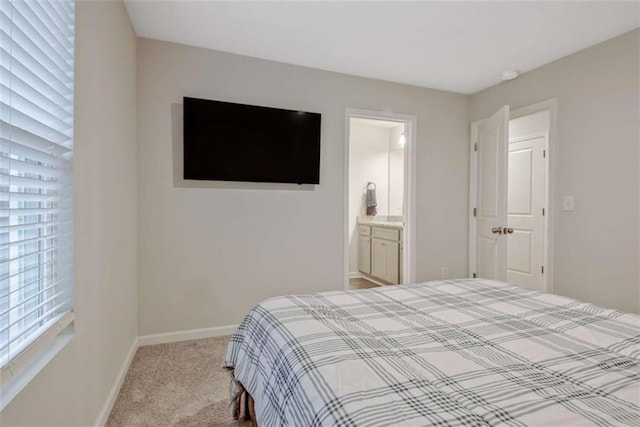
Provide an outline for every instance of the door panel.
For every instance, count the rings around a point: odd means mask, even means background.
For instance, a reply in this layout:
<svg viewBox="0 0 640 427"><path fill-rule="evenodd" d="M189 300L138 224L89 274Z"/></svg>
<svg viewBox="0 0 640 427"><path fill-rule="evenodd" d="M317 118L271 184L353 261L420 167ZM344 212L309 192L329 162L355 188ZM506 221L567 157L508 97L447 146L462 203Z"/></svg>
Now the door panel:
<svg viewBox="0 0 640 427"><path fill-rule="evenodd" d="M476 247L477 261L476 270L479 277L506 281L506 266L507 240L504 234L495 234L492 230L505 227L507 223L507 184L509 107L505 106L493 115L479 123L477 130L477 157L476 204L477 208L476 229Z"/></svg>
<svg viewBox="0 0 640 427"><path fill-rule="evenodd" d="M484 278L494 278L498 276L498 264L497 241L493 238L489 239L481 237L479 241L478 260L478 276Z"/></svg>
<svg viewBox="0 0 640 427"><path fill-rule="evenodd" d="M514 230L513 234L508 235L507 270L507 281L514 284L540 291L545 291L545 284L542 268L544 261L544 217L541 210L545 207L545 195L546 183L545 164L546 160L543 154L548 142L546 136L540 136L513 141L509 144L508 183L508 226Z"/></svg>
<svg viewBox="0 0 640 427"><path fill-rule="evenodd" d="M387 274L387 258L385 243L384 241L374 238L371 241L372 259L371 272L372 276L380 278L384 280Z"/></svg>
<svg viewBox="0 0 640 427"><path fill-rule="evenodd" d="M369 274L371 273L371 241L370 237L358 236L358 267L359 271Z"/></svg>
<svg viewBox="0 0 640 427"><path fill-rule="evenodd" d="M510 146L508 177L508 215L532 215L533 200L533 179L532 175L533 169L533 147L528 147L521 149L515 149Z"/></svg>
<svg viewBox="0 0 640 427"><path fill-rule="evenodd" d="M399 283L398 279L399 275L399 243L393 242L386 242L386 252L387 272L387 276L384 278L389 282L395 284Z"/></svg>
<svg viewBox="0 0 640 427"><path fill-rule="evenodd" d="M512 277L509 273L521 273L531 275L533 262L532 258L533 242L531 230L514 229L514 233L508 236L509 240L507 262L508 277Z"/></svg>

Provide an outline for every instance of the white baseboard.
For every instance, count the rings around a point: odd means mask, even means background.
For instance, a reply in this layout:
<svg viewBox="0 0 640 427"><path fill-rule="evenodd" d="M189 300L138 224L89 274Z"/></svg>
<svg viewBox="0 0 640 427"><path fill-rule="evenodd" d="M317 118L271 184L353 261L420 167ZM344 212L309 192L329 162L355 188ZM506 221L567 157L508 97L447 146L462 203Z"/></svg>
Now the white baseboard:
<svg viewBox="0 0 640 427"><path fill-rule="evenodd" d="M118 396L120 390L130 366L137 349L139 346L139 339L137 336L133 342L131 347L114 383L98 416L94 425L96 427L104 427L112 410Z"/></svg>
<svg viewBox="0 0 640 427"><path fill-rule="evenodd" d="M358 278L362 278L364 277L362 273L358 272L350 272L349 274L349 278L352 279Z"/></svg>
<svg viewBox="0 0 640 427"><path fill-rule="evenodd" d="M138 345L142 346L167 343L198 339L215 337L234 334L239 325L227 325L225 326L197 329L157 334L138 336Z"/></svg>

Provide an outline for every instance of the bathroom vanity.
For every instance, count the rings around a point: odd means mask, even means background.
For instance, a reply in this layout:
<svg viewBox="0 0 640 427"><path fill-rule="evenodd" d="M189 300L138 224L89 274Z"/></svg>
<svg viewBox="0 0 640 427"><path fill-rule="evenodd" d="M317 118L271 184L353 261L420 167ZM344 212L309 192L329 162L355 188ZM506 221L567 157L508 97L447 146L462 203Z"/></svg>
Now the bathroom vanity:
<svg viewBox="0 0 640 427"><path fill-rule="evenodd" d="M365 275L389 284L398 284L403 282L403 273L402 268L403 262L403 222L394 217L382 218L360 217L358 221L358 270Z"/></svg>

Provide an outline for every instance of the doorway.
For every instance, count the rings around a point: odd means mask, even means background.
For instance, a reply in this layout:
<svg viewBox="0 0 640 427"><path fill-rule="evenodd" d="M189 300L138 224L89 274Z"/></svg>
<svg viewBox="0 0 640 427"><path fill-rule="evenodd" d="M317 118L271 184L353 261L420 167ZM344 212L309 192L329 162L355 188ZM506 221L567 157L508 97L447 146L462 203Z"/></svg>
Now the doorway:
<svg viewBox="0 0 640 427"><path fill-rule="evenodd" d="M509 112L509 106L501 108L494 116L472 123L471 188L470 247L470 276L499 280L543 292L552 290L552 218L553 170L551 166L553 159L556 100L551 100Z"/></svg>
<svg viewBox="0 0 640 427"><path fill-rule="evenodd" d="M384 112L347 109L345 120L345 202L344 225L345 244L344 249L344 289L356 289L410 283L413 279L413 240L411 233L413 226L413 210L414 162L413 158L416 124L416 117Z"/></svg>

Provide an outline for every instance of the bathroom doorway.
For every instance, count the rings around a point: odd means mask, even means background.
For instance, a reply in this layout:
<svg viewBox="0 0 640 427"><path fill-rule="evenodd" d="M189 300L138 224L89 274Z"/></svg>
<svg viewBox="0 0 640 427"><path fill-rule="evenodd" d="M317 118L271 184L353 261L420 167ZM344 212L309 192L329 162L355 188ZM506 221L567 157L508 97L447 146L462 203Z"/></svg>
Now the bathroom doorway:
<svg viewBox="0 0 640 427"><path fill-rule="evenodd" d="M413 264L412 260L414 244L411 234L413 215L413 158L416 123L415 117L397 114L349 109L346 114L345 169L345 289L359 289L413 282Z"/></svg>

